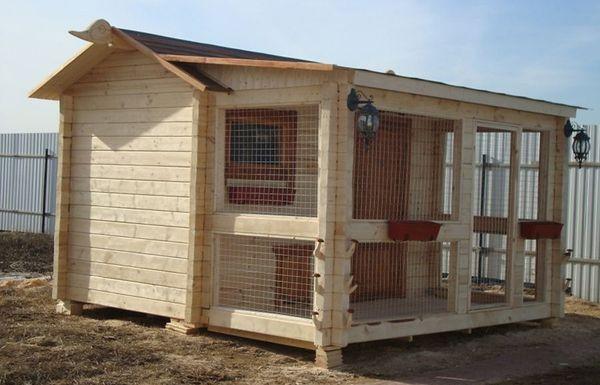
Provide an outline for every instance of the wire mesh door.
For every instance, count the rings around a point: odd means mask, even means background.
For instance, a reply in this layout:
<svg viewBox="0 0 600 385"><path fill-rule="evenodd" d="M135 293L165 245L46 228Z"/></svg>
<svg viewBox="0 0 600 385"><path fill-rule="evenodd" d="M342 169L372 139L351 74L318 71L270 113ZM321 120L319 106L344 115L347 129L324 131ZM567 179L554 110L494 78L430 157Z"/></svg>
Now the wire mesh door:
<svg viewBox="0 0 600 385"><path fill-rule="evenodd" d="M511 158L514 132L478 127L476 135L476 163L474 179L474 200L473 204L474 228L472 264L471 304L474 306L499 305L507 302L507 294L506 285L508 261L507 244L507 237L509 226L509 214L510 204L509 200L511 179Z"/></svg>
<svg viewBox="0 0 600 385"><path fill-rule="evenodd" d="M216 236L217 254L216 306L308 318L312 315L314 284L314 261L313 254L314 242L280 238L220 234Z"/></svg>
<svg viewBox="0 0 600 385"><path fill-rule="evenodd" d="M454 132L461 122L450 119L380 110L380 126L376 137L367 143L355 129L353 183L353 219L363 221L404 221L411 220L442 221L452 219L455 213L453 205L454 194L455 148ZM448 311L448 274L444 267L449 265L451 255L449 246L438 242L365 242L359 244L352 258L352 274L358 287L350 297L355 320L366 321L409 319L429 314Z"/></svg>

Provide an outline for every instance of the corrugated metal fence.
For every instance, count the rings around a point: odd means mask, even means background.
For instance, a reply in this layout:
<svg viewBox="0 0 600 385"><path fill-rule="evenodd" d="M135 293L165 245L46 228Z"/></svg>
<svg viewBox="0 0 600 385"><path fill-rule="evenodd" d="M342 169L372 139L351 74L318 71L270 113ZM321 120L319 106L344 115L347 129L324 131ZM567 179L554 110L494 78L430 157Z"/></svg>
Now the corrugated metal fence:
<svg viewBox="0 0 600 385"><path fill-rule="evenodd" d="M40 232L53 233L54 229L54 221L57 162L56 156L57 152L58 134L54 133L20 133L18 134L0 134L0 230L32 232Z"/></svg>
<svg viewBox="0 0 600 385"><path fill-rule="evenodd" d="M567 221L565 225L567 248L574 250L567 266L567 277L572 279L572 291L575 296L591 301L600 302L600 125L586 126L591 139L591 148L588 160L584 163L582 168L578 169L575 162L571 162L569 168L569 181Z"/></svg>

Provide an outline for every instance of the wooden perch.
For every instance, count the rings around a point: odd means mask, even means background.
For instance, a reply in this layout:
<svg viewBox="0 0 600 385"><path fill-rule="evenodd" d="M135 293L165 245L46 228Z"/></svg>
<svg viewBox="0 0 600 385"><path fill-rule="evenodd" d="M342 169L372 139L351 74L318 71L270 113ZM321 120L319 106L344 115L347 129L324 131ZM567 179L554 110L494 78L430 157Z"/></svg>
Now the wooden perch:
<svg viewBox="0 0 600 385"><path fill-rule="evenodd" d="M358 285L352 285L353 279L353 275L348 274L346 278L344 284L345 282L345 289L348 295L352 293L357 289Z"/></svg>
<svg viewBox="0 0 600 385"><path fill-rule="evenodd" d="M350 246L347 248L346 253L348 258L352 257L356 249L358 242L357 240L352 239L351 242Z"/></svg>
<svg viewBox="0 0 600 385"><path fill-rule="evenodd" d="M344 325L346 328L350 328L352 326L353 318L353 311L352 309L348 309L348 310L344 316Z"/></svg>
<svg viewBox="0 0 600 385"><path fill-rule="evenodd" d="M315 247L313 251L313 256L318 259L322 260L325 259L325 255L321 252L322 245L324 241L321 239L317 239L315 243Z"/></svg>
<svg viewBox="0 0 600 385"><path fill-rule="evenodd" d="M318 311L314 311L312 315L312 320L317 330L321 330L322 328L323 321L319 318L319 314L320 315Z"/></svg>

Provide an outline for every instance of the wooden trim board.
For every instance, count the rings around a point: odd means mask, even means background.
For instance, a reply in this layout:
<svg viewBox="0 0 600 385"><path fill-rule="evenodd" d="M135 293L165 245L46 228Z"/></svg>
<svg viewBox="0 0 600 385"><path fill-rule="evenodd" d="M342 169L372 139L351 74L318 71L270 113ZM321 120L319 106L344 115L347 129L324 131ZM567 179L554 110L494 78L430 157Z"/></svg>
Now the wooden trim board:
<svg viewBox="0 0 600 385"><path fill-rule="evenodd" d="M320 71L333 71L333 65L320 63L296 61L259 60L253 59L228 58L185 55L165 54L158 55L165 60L172 62L194 63L201 64L213 64L226 65L270 68L285 69L315 70Z"/></svg>

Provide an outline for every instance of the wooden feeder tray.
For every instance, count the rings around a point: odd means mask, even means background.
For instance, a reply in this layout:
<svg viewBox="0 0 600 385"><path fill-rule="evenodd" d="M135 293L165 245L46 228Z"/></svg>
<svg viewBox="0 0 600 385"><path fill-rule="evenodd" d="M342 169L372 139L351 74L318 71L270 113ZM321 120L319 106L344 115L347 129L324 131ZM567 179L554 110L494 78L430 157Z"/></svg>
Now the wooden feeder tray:
<svg viewBox="0 0 600 385"><path fill-rule="evenodd" d="M556 239L560 238L563 225L562 223L547 221L519 221L520 231L520 236L525 239Z"/></svg>
<svg viewBox="0 0 600 385"><path fill-rule="evenodd" d="M388 237L395 241L432 241L436 240L440 230L441 224L429 221L388 221Z"/></svg>

